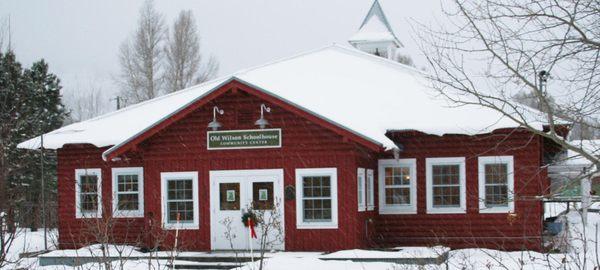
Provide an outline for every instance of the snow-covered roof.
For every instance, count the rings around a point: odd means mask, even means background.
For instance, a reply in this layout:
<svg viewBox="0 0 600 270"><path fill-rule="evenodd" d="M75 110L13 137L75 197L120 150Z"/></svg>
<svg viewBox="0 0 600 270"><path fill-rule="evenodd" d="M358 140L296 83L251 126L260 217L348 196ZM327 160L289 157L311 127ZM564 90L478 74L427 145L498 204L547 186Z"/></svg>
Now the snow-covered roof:
<svg viewBox="0 0 600 270"><path fill-rule="evenodd" d="M476 106L453 107L430 88L422 72L408 66L351 48L334 45L238 72L224 77L134 105L85 121L66 126L44 135L44 148L57 149L66 144L88 143L100 147L112 146L116 147L136 137L144 131L213 91L230 80L237 80L291 103L336 125L388 148L396 146L385 134L387 129L410 129L438 135L449 134L470 134L487 133L499 128L517 127L516 123L497 112ZM41 145L38 137L19 144L19 148L37 149ZM540 121L535 127L543 129Z"/></svg>
<svg viewBox="0 0 600 270"><path fill-rule="evenodd" d="M600 140L574 140L569 142L572 145L583 150L588 153L592 155L600 157ZM567 150L567 157L564 164L571 165L590 165L592 162L574 151L570 150Z"/></svg>
<svg viewBox="0 0 600 270"><path fill-rule="evenodd" d="M402 47L402 44L395 35L378 1L375 0L372 5L369 11L365 17L359 29L348 41L352 43L371 42L377 42L390 41L396 43L397 47Z"/></svg>

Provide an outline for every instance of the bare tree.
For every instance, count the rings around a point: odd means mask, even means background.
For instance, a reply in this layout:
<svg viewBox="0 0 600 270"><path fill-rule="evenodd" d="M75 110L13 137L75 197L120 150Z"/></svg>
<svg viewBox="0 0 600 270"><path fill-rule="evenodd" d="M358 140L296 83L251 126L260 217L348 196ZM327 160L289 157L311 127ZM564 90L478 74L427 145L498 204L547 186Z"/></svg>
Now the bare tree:
<svg viewBox="0 0 600 270"><path fill-rule="evenodd" d="M10 33L9 32L10 30L8 24L8 19L6 19L6 20L1 17L0 18L0 52L2 52L6 46L7 50L9 47L7 43L10 41L8 41Z"/></svg>
<svg viewBox="0 0 600 270"><path fill-rule="evenodd" d="M203 56L200 50L200 38L199 38L195 20L191 10L181 11L175 21L171 32L168 36L166 45L164 50L165 56L165 66L164 81L166 85L166 90L169 92L177 91L208 80L215 76L218 69L218 63L212 55L206 63L202 64Z"/></svg>
<svg viewBox="0 0 600 270"><path fill-rule="evenodd" d="M535 134L554 142L564 149L569 150L588 160L592 167L579 178L586 178L598 172L600 159L581 144L569 141L562 131L565 123L576 123L585 129L598 129L597 119L600 115L600 78L597 67L600 63L600 3L596 0L530 0L526 1L508 0L495 0L475 1L453 0L450 5L443 8L449 20L439 27L419 26L418 36L424 41L421 47L428 61L434 89L457 106L481 106L498 112ZM527 108L515 100L514 96L520 92L526 92L536 99L535 103L540 105L542 113ZM547 123L547 130L538 130L539 122Z"/></svg>
<svg viewBox="0 0 600 270"><path fill-rule="evenodd" d="M0 211L0 269L9 264L15 264L19 261L15 261L19 258L14 258L11 254L11 249L14 245L13 244L19 233L19 230L14 226L10 226L6 223L10 222L5 212Z"/></svg>
<svg viewBox="0 0 600 270"><path fill-rule="evenodd" d="M99 85L99 83L92 81L90 81L87 86L82 86L78 83L75 88L63 94L66 106L70 113L70 122L78 122L93 118L109 111L110 105L110 99Z"/></svg>
<svg viewBox="0 0 600 270"><path fill-rule="evenodd" d="M131 37L122 43L119 56L120 70L118 81L121 87L122 94L130 104L136 103L153 98L159 95L162 87L162 79L160 75L161 69L161 62L163 58L162 44L165 37L165 29L163 16L155 10L153 0L147 0L143 5L140 11L140 16L138 22L138 28Z"/></svg>

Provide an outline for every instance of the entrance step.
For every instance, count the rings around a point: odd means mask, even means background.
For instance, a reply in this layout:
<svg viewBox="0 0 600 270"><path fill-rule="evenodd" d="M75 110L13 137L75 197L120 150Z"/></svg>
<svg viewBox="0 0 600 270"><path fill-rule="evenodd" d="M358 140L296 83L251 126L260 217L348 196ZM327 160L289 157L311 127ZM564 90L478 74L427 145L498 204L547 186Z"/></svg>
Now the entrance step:
<svg viewBox="0 0 600 270"><path fill-rule="evenodd" d="M191 262L177 261L170 265L166 266L171 269L203 269L207 270L226 269L231 269L242 266L242 264L240 263L230 263L224 262L226 263L216 262Z"/></svg>
<svg viewBox="0 0 600 270"><path fill-rule="evenodd" d="M251 261L251 258L245 257L181 257L177 257L176 261L172 265L168 265L168 268L173 269L203 269L207 270L226 269L231 269L235 268L240 267L245 263Z"/></svg>

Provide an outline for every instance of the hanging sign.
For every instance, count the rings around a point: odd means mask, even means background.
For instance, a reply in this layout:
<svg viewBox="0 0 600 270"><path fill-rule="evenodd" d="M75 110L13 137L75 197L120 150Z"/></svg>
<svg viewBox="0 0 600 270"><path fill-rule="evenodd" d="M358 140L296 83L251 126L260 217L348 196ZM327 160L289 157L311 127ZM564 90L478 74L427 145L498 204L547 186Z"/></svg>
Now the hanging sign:
<svg viewBox="0 0 600 270"><path fill-rule="evenodd" d="M216 131L207 131L207 149L210 150L244 149L261 148L277 148L281 147L281 129L259 129L255 130L238 130Z"/></svg>

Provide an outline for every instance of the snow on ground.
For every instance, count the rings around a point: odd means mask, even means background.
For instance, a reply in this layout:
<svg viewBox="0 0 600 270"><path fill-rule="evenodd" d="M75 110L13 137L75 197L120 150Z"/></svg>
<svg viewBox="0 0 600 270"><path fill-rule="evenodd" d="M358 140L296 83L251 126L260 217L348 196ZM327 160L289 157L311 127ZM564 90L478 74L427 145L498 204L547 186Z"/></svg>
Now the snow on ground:
<svg viewBox="0 0 600 270"><path fill-rule="evenodd" d="M44 249L44 233L43 228L33 232L29 229L17 229L17 236L9 248L7 257L9 261L18 263L14 264L10 264L1 268L1 270L15 269L22 267L29 267L37 264L37 258L30 258L19 260L19 254L40 251ZM47 234L48 244L48 249L55 249L55 245L57 237L57 230L49 230Z"/></svg>
<svg viewBox="0 0 600 270"><path fill-rule="evenodd" d="M318 258L367 258L380 257L385 258L406 257L413 253L415 257L426 255L431 252L436 253L445 250L441 247L427 248L402 247L399 252L364 250L351 250L341 251L330 254L322 254L314 252L287 252L269 253L270 258L265 261L265 270L298 270L302 269L353 270L365 269L380 270L422 269L462 269L466 270L477 269L593 269L600 264L597 254L596 235L600 236L600 213L589 213L587 226L583 226L582 218L579 212L571 211L566 217L569 223L568 228L569 250L565 253L542 253L526 251L522 252L506 252L488 249L475 248L449 251L448 260L445 264L420 266L412 265L400 265L392 263L376 262L324 261ZM18 258L18 254L24 250L28 252L40 250L42 246L42 232L27 232L20 235L11 251L12 258ZM53 270L104 269L96 264L90 263L78 267L52 266L38 267L36 258L23 260L17 265L9 265L0 270L15 269L21 267L32 269ZM142 260L128 260L124 262L113 262L114 269L125 269L129 270L146 269L167 269L168 260L152 261L150 266L148 259ZM83 256L87 255L100 256L98 245L75 250L64 250L52 252L44 256L57 255L74 255ZM131 256L143 255L132 247L124 246L111 246L110 252L124 251ZM183 252L179 255L192 256L212 256L216 255L203 252ZM257 263L253 264L249 263L238 270L258 270ZM155 255L168 255L170 252L161 252Z"/></svg>

